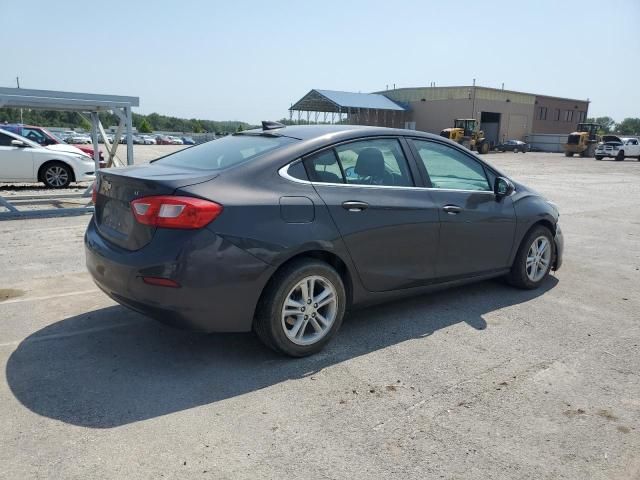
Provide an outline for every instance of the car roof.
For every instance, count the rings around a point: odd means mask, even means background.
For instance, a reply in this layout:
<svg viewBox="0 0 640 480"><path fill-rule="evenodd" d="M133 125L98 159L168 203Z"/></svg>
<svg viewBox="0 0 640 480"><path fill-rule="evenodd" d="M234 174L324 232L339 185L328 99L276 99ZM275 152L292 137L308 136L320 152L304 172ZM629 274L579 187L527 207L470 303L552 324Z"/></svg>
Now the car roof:
<svg viewBox="0 0 640 480"><path fill-rule="evenodd" d="M427 138L435 137L440 138L438 136L424 132L413 130L372 126L350 125L293 125L269 130L257 129L246 130L240 133L245 134L267 134L285 136L302 140L309 140L333 134L347 134L351 133L355 136L376 135L390 135L421 136Z"/></svg>

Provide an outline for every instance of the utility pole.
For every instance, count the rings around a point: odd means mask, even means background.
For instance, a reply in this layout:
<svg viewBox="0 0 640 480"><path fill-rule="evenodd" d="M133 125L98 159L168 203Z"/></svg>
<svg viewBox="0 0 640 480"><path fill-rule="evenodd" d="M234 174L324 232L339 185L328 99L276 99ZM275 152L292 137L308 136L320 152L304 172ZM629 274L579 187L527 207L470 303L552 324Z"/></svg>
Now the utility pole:
<svg viewBox="0 0 640 480"><path fill-rule="evenodd" d="M476 98L476 80L474 77L473 81L472 92L472 113L471 118L476 118L475 106Z"/></svg>
<svg viewBox="0 0 640 480"><path fill-rule="evenodd" d="M23 110L24 109L20 108L20 122L22 125L23 121ZM19 76L16 76L16 78L17 88L20 89Z"/></svg>

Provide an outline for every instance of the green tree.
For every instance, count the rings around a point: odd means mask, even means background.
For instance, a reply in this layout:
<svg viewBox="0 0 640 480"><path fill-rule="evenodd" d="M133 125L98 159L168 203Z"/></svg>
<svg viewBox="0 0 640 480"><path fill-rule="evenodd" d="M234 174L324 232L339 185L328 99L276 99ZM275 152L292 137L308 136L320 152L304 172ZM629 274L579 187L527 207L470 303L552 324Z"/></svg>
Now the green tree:
<svg viewBox="0 0 640 480"><path fill-rule="evenodd" d="M91 131L92 127L91 123L83 116L80 116L80 124L81 128L87 131Z"/></svg>
<svg viewBox="0 0 640 480"><path fill-rule="evenodd" d="M242 132L243 130L243 126L239 124L238 126L237 124L236 131L237 132Z"/></svg>
<svg viewBox="0 0 640 480"><path fill-rule="evenodd" d="M192 119L191 123L192 125L192 129L193 133L202 133L204 132L204 128L203 127L199 121L195 119Z"/></svg>
<svg viewBox="0 0 640 480"><path fill-rule="evenodd" d="M614 130L615 124L616 126L614 119L608 116L601 116L603 117L587 118L586 122L591 123L596 123L602 126L599 132L601 134L605 134L610 133Z"/></svg>
<svg viewBox="0 0 640 480"><path fill-rule="evenodd" d="M142 119L139 125L138 129L140 133L152 133L152 129L150 124L149 123L146 118L142 118Z"/></svg>
<svg viewBox="0 0 640 480"><path fill-rule="evenodd" d="M616 125L616 131L621 134L626 135L640 135L640 118L625 118L623 121Z"/></svg>

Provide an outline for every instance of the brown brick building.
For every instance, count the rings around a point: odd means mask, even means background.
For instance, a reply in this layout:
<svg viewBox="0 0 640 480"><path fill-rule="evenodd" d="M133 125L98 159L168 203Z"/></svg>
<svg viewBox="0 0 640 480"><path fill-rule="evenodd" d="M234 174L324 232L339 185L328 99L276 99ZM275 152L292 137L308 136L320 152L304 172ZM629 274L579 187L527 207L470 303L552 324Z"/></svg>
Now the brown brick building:
<svg viewBox="0 0 640 480"><path fill-rule="evenodd" d="M485 134L494 144L509 139L522 139L531 134L567 134L576 129L577 123L585 121L588 111L589 101L548 96L472 85L468 86L403 88L383 91L370 94L316 90L311 91L290 108L292 120L296 111L298 119L305 119L310 122L325 121L385 126L402 127L435 133L453 125L454 118L476 118Z"/></svg>

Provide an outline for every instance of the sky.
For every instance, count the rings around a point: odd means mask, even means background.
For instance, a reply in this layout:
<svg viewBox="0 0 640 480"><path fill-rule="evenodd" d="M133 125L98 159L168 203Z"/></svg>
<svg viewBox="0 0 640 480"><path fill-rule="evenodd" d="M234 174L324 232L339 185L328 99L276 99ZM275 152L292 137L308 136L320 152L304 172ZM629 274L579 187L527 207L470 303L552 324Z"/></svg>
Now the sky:
<svg viewBox="0 0 640 480"><path fill-rule="evenodd" d="M22 88L140 96L139 113L158 113L180 117L254 122L287 118L289 106L313 88L365 92L383 90L388 85L398 87L470 85L474 77L479 85L541 94L591 100L589 116L640 117L640 0L526 1L359 1L219 1L171 0L139 1L33 0L27 3L0 0L0 43L4 48L0 69L0 86L13 87L19 75Z"/></svg>

